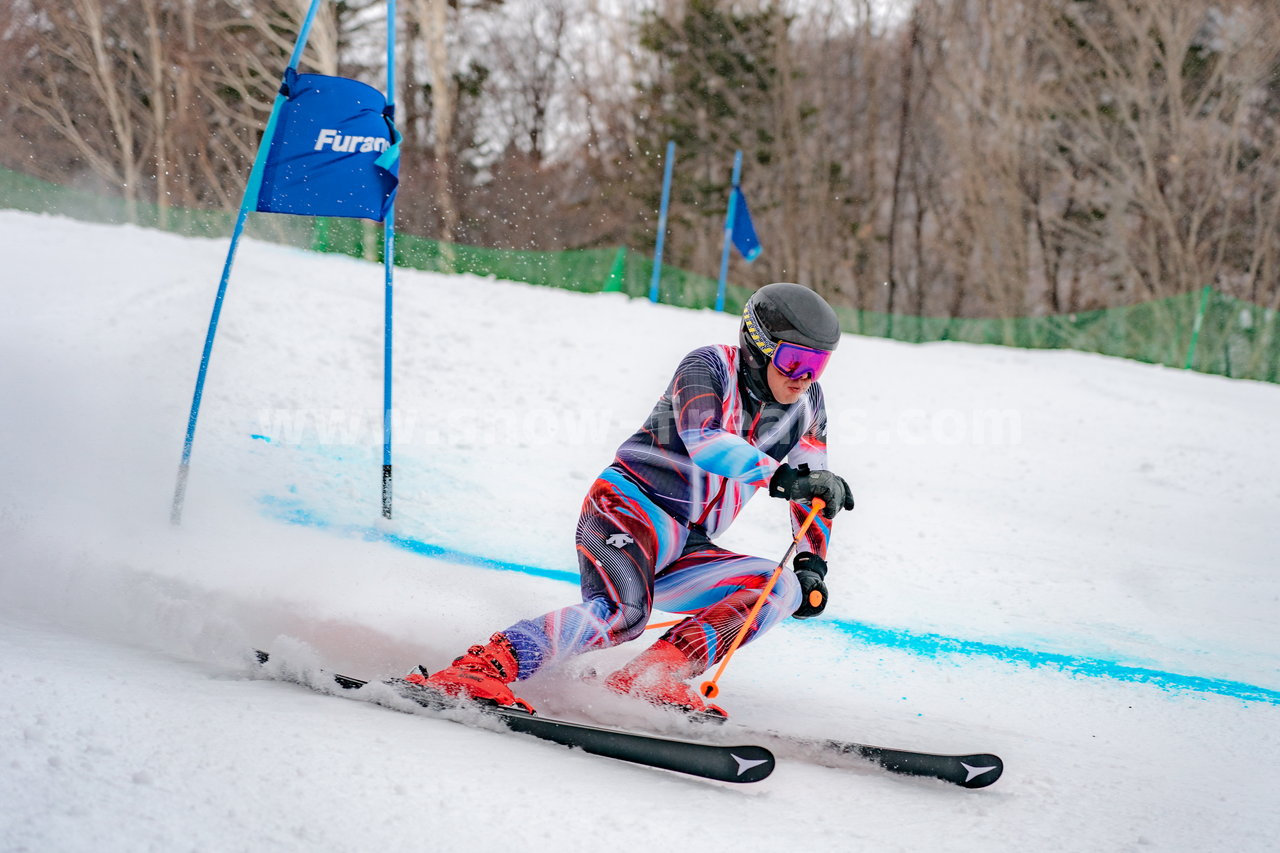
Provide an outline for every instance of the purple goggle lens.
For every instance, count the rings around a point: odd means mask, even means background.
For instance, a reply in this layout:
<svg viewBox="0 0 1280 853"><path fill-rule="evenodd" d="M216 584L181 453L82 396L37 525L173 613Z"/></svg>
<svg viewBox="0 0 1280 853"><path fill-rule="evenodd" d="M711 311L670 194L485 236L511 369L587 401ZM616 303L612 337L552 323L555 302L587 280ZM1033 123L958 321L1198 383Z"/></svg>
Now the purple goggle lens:
<svg viewBox="0 0 1280 853"><path fill-rule="evenodd" d="M821 375L832 355L831 351L818 350L787 342L780 342L771 359L773 366L786 377L792 379L808 379L817 380Z"/></svg>

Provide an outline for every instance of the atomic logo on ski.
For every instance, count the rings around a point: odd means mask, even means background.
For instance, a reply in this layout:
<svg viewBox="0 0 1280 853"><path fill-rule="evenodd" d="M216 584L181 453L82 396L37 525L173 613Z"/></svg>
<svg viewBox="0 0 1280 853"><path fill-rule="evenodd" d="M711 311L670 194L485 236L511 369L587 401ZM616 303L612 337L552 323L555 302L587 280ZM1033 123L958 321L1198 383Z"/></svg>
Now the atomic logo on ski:
<svg viewBox="0 0 1280 853"><path fill-rule="evenodd" d="M991 766L983 767L970 765L964 762L960 762L962 767L964 767L968 774L966 780L966 784L979 776L997 769L997 766Z"/></svg>
<svg viewBox="0 0 1280 853"><path fill-rule="evenodd" d="M625 533L615 533L606 539L606 544L610 545L616 548L620 549L635 541L631 536Z"/></svg>
<svg viewBox="0 0 1280 853"><path fill-rule="evenodd" d="M768 759L761 759L757 760L745 759L735 754L731 753L731 757L737 762L739 768L737 775L740 776L749 770L760 765L767 763Z"/></svg>

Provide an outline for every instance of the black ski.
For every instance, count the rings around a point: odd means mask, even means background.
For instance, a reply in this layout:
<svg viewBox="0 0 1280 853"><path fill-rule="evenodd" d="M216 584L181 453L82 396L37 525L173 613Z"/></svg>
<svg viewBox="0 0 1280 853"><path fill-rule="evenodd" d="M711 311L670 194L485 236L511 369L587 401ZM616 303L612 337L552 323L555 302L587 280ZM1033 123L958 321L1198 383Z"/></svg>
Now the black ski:
<svg viewBox="0 0 1280 853"><path fill-rule="evenodd" d="M971 789L987 787L997 781L1003 773L1003 762L997 755L986 753L964 754L941 754L888 748L826 738L809 738L772 732L757 731L731 725L727 730L727 736L748 738L766 745L783 757L807 761L825 766L853 768L870 762L892 773L940 780Z"/></svg>
<svg viewBox="0 0 1280 853"><path fill-rule="evenodd" d="M823 756L848 757L873 762L888 771L898 774L934 778L971 789L987 787L999 779L1003 772L1003 762L997 755L986 753L958 755L938 754L880 747L828 739L816 741Z"/></svg>
<svg viewBox="0 0 1280 853"><path fill-rule="evenodd" d="M439 704L424 691L415 696L412 690L395 692L415 702L428 711L438 713L465 708L481 711L477 719L497 721L509 730L572 747L578 747L589 753L705 778L737 783L756 782L768 777L775 765L774 756L767 748L753 745L728 746L678 740L546 718L518 709L496 706L471 705L452 707ZM366 687L367 681L338 674L330 674L334 683L345 690L356 690ZM269 659L268 652L256 651L257 660L264 665ZM464 724L469 721L465 716L451 715L446 718ZM284 678L295 683L312 686L299 679Z"/></svg>
<svg viewBox="0 0 1280 853"><path fill-rule="evenodd" d="M834 739L805 737L752 729L727 722L723 716L708 714L690 714L687 718L697 729L698 735L711 734L711 740L727 737L749 739L767 746L780 756L838 768L862 766L869 762L895 774L937 779L971 789L987 787L999 779L1003 772L1003 762L998 756L988 753L962 754L942 754L887 748Z"/></svg>

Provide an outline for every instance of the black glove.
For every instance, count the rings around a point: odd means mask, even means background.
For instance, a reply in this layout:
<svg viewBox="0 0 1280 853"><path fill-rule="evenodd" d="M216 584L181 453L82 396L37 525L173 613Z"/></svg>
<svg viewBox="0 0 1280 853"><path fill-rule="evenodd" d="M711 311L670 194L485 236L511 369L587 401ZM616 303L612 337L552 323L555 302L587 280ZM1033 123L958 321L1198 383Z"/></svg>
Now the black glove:
<svg viewBox="0 0 1280 853"><path fill-rule="evenodd" d="M828 593L824 580L827 570L827 564L823 558L810 552L802 552L793 559L793 566L800 583L802 591L802 601L800 607L792 614L794 618L805 619L822 613L827 603Z"/></svg>
<svg viewBox="0 0 1280 853"><path fill-rule="evenodd" d="M776 471L769 484L769 494L774 497L798 501L810 500L816 496L826 503L821 515L831 520L841 509L850 510L854 509L854 502L849 485L844 479L827 470L811 471L806 463L794 468L784 463Z"/></svg>

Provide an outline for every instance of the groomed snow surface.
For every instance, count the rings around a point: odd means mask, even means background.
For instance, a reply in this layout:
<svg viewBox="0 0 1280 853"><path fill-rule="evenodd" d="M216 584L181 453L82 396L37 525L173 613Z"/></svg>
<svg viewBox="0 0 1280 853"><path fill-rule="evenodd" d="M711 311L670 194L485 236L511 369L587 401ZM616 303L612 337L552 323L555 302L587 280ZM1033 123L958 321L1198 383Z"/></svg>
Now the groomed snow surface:
<svg viewBox="0 0 1280 853"><path fill-rule="evenodd" d="M874 768L828 769L783 754L771 779L745 786L708 782L335 697L260 676L248 650L263 646L303 675L325 667L372 679L440 665L498 628L575 600L573 531L582 494L617 446L643 419L684 352L737 336L734 317L488 280L397 271L395 521L379 520L383 293L379 266L250 241L241 245L212 359L182 526L169 525L169 507L193 382L226 243L1 211L0 236L0 849L7 851L346 850L590 851L618 849L952 851L1274 850L1280 833L1280 426L1280 388L1081 354L945 344L914 346L847 335L824 381L831 417L831 465L854 485L859 508L835 522L828 613L781 626L732 660L719 699L741 725L917 749L1001 754L1006 775L981 792L889 775ZM590 655L520 685L522 694L547 714L661 729L672 721L575 677L588 667L607 672L639 650L639 643ZM758 495L722 544L746 552L781 557L789 536L783 504Z"/></svg>

